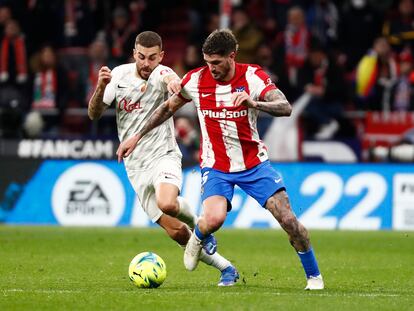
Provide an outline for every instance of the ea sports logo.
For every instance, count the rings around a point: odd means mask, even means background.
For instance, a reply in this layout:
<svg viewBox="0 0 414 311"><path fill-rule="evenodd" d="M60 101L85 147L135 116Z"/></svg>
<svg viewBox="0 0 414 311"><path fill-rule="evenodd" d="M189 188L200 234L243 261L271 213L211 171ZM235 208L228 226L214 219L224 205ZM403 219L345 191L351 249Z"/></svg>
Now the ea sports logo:
<svg viewBox="0 0 414 311"><path fill-rule="evenodd" d="M84 226L88 225L107 226L113 226L118 223L123 213L125 205L125 194L123 186L118 177L109 169L102 165L93 163L85 163L76 165L70 168L61 175L54 186L52 197L52 206L53 212L58 222L63 225L69 225Z"/></svg>

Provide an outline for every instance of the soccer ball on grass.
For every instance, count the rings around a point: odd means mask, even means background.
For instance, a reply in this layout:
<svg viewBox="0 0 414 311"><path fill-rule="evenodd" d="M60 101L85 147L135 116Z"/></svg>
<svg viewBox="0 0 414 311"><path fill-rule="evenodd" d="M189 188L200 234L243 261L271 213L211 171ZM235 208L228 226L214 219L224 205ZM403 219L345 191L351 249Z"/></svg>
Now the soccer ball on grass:
<svg viewBox="0 0 414 311"><path fill-rule="evenodd" d="M156 288L160 286L164 281L166 277L167 273L166 266L162 258L156 254L151 252L144 252L135 256L132 260L129 266L129 277L132 282L138 287L143 288Z"/></svg>

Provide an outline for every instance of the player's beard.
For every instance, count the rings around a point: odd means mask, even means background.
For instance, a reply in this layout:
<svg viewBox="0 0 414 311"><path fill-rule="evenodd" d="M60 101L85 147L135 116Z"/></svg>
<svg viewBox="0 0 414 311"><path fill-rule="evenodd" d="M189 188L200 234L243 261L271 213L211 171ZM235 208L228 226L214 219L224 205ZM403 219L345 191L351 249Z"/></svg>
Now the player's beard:
<svg viewBox="0 0 414 311"><path fill-rule="evenodd" d="M144 67L140 68L136 68L138 69L138 72L141 78L145 80L149 80L148 79L153 70L149 67Z"/></svg>
<svg viewBox="0 0 414 311"><path fill-rule="evenodd" d="M220 71L215 70L210 72L215 80L220 81L224 81L224 80L227 76L230 70L230 65L228 62L225 66L224 65Z"/></svg>

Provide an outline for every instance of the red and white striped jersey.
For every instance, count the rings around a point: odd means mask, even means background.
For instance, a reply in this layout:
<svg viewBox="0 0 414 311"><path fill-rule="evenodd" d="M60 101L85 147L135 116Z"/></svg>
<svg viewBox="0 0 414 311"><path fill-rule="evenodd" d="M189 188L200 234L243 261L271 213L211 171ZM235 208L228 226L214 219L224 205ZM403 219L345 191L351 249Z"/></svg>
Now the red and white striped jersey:
<svg viewBox="0 0 414 311"><path fill-rule="evenodd" d="M221 82L214 79L207 66L195 69L187 73L182 80L182 90L179 96L184 100L193 101L197 109L201 131L200 144L200 164L202 168L209 167L225 172L237 172L249 169L268 159L267 151L265 146L259 137L257 129L257 119L259 111L245 106L234 107L230 97L233 92L247 92L253 100L263 100L267 91L277 88L260 66L236 63L234 78L227 82Z"/></svg>

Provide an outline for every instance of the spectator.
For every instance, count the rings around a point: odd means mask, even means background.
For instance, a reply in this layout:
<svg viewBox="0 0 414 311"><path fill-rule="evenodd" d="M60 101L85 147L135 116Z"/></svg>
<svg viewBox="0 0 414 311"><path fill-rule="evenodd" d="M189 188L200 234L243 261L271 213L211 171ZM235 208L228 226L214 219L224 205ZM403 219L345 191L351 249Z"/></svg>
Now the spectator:
<svg viewBox="0 0 414 311"><path fill-rule="evenodd" d="M399 54L400 75L396 83L394 101L392 110L397 111L414 111L414 79L413 62L413 58L410 50L407 49Z"/></svg>
<svg viewBox="0 0 414 311"><path fill-rule="evenodd" d="M208 21L206 29L206 33L205 31L204 36L202 39L203 41L207 36L208 34L216 29L218 29L220 25L220 17L217 13L213 13L209 15Z"/></svg>
<svg viewBox="0 0 414 311"><path fill-rule="evenodd" d="M301 0L265 0L265 8L267 16L266 28L271 28L276 27L280 29L280 30L284 30L287 24L287 20L288 12L292 7L299 7L304 8L307 1Z"/></svg>
<svg viewBox="0 0 414 311"><path fill-rule="evenodd" d="M17 21L12 19L8 19L5 25L4 34L0 42L0 133L0 137L9 138L17 138L21 136L21 127L24 110L27 105L28 83L28 72L26 54L26 46L24 36Z"/></svg>
<svg viewBox="0 0 414 311"><path fill-rule="evenodd" d="M31 106L32 110L40 112L43 117L43 121L45 126L44 130L47 132L54 133L58 130L62 113L68 100L66 91L68 83L67 80L67 74L64 68L58 66L58 64L55 50L49 45L44 45L32 61L34 74L33 81L33 93Z"/></svg>
<svg viewBox="0 0 414 311"><path fill-rule="evenodd" d="M52 46L46 44L39 52L33 61L33 70L34 74L33 83L33 94L32 109L37 109L41 110L43 109L64 108L64 96L60 96L65 93L65 78L66 74L63 68L58 67L56 53Z"/></svg>
<svg viewBox="0 0 414 311"><path fill-rule="evenodd" d="M285 85L283 82L283 76L281 80L277 74L276 67L273 55L273 51L267 44L263 43L258 48L256 54L254 63L261 66L266 73L268 74L272 81L278 85L283 90ZM263 137L274 119L269 114L265 113L259 113L257 125L259 136Z"/></svg>
<svg viewBox="0 0 414 311"><path fill-rule="evenodd" d="M96 35L95 21L94 10L93 12L94 7L91 1L71 0L64 0L62 4L58 9L60 14L62 31L60 39L61 39L59 46L68 48L79 47L87 47Z"/></svg>
<svg viewBox="0 0 414 311"><path fill-rule="evenodd" d="M279 37L277 46L278 72L280 73L279 77L287 76L287 83L289 87L286 88L287 94L292 100L299 96L297 88L298 86L298 70L303 67L305 61L308 55L310 35L306 25L304 12L301 8L296 6L288 10L288 21L284 33Z"/></svg>
<svg viewBox="0 0 414 311"><path fill-rule="evenodd" d="M272 81L276 83L280 80L277 74L276 73L276 66L273 55L273 52L270 46L264 43L262 43L258 48L256 52L254 63L255 63L261 66L266 73L268 74Z"/></svg>
<svg viewBox="0 0 414 311"><path fill-rule="evenodd" d="M12 13L10 7L6 6L0 6L0 38L2 38L4 34L4 32L5 26L8 21L12 19Z"/></svg>
<svg viewBox="0 0 414 311"><path fill-rule="evenodd" d="M263 34L250 19L248 13L241 8L237 8L233 10L232 19L232 30L237 39L239 43L238 51L237 56L237 61L243 63L252 63L254 60L256 50L262 41L263 39Z"/></svg>
<svg viewBox="0 0 414 311"><path fill-rule="evenodd" d="M302 90L311 95L310 101L305 109L305 113L307 122L305 132L317 139L328 139L332 138L339 128L339 121L343 116L343 107L346 96L346 89L344 81L343 74L335 62L329 59L326 50L320 45L315 44L310 51L309 56L299 73L299 84Z"/></svg>
<svg viewBox="0 0 414 311"><path fill-rule="evenodd" d="M87 53L89 44L91 43L97 32L95 11L96 7L92 1L70 0L63 0L55 9L60 19L59 21L60 33L58 42L59 54L59 60L64 67L68 75L68 82L76 86L74 93L81 94L83 90L82 86L86 84L88 77L88 57Z"/></svg>
<svg viewBox="0 0 414 311"><path fill-rule="evenodd" d="M204 27L208 22L209 14L207 13L209 9L208 1L203 1L191 0L189 3L188 16L190 23L190 32L188 38L190 39L188 40L190 44L196 44L200 42L204 39Z"/></svg>
<svg viewBox="0 0 414 311"><path fill-rule="evenodd" d="M401 51L406 47L410 47L413 51L414 47L414 38L413 34L414 30L414 5L412 0L400 0L398 4L398 8L396 13L391 13L389 18L384 22L383 29L383 34L388 40L392 47L397 51Z"/></svg>
<svg viewBox="0 0 414 311"><path fill-rule="evenodd" d="M9 83L21 85L27 82L28 77L28 73L26 53L26 47L24 35L21 31L19 23L15 20L10 20L6 22L4 36L1 41L0 75L0 83Z"/></svg>
<svg viewBox="0 0 414 311"><path fill-rule="evenodd" d="M380 34L381 26L379 16L370 3L366 0L349 0L342 13L339 26L339 47L346 57L345 64L347 71L353 71L356 67L359 61L370 47L371 47L374 39Z"/></svg>
<svg viewBox="0 0 414 311"><path fill-rule="evenodd" d="M347 81L357 83L357 93L351 85L357 107L369 110L412 111L413 63L408 49L414 49L414 0L349 0L345 1L329 0L304 1L300 0L251 0L234 2L243 3L243 8L235 7L233 13L234 32L240 40L240 55L246 54L244 61L259 63L284 91L292 103L304 92L303 79L298 74L305 65L309 66L309 43L312 39L312 32L327 48L324 54L331 55L333 46L340 57L335 62L344 66L347 71ZM202 64L202 57L196 51L201 39L219 27L219 0L188 1L169 3L159 0L152 1L140 0L70 0L46 1L0 0L0 110L8 109L16 115L7 114L0 122L10 128L18 128L29 107L48 105L48 100L32 100L32 92L36 87L31 78L26 59L30 59L47 42L52 42L59 57L58 76L64 92L53 106L60 112L63 108L69 121L75 120L71 107L84 107L84 101L89 99L88 91L95 82L95 69L103 63L112 67L120 61L127 61L130 55L135 33L142 27L170 31L171 9L184 18L192 8L194 15L191 42L184 50L181 43L177 49L185 56L175 64L178 73L187 71ZM9 39L8 49L3 48L6 26L12 19L17 21L20 29L19 42L24 42L25 58L19 53L21 44ZM379 44L375 47L374 40L381 31L381 25L388 41L399 56L398 61ZM33 118L37 120L39 114L48 122L44 108L39 108ZM70 136L79 128L81 121L67 128ZM260 133L267 129L266 124L259 116L258 125ZM21 132L3 131L1 135L21 137ZM315 127L312 133L317 133L324 126L313 120ZM178 60L174 49L169 49L171 62ZM192 118L194 111L180 110L183 116ZM97 37L108 44L106 53L102 41L89 43ZM393 9L384 23L383 16L392 5ZM330 92L331 83L327 83L326 92ZM329 58L329 68L333 63L335 58ZM188 39L184 29L181 38ZM102 31L101 36L96 36L97 29ZM337 7L342 12L339 17ZM371 46L373 51L366 53Z"/></svg>
<svg viewBox="0 0 414 311"><path fill-rule="evenodd" d="M96 86L99 71L102 66L107 66L110 68L116 67L108 59L109 53L107 44L106 44L105 40L96 39L89 47L89 52L88 81L87 79L85 94L86 94L85 103L89 102L92 95Z"/></svg>
<svg viewBox="0 0 414 311"><path fill-rule="evenodd" d="M198 45L213 31L220 28L220 16L217 12L213 12L211 13L207 13L206 22L203 29L202 28L201 34L199 38L195 38L195 40L191 41L193 45L194 44L198 44Z"/></svg>
<svg viewBox="0 0 414 311"><path fill-rule="evenodd" d="M29 58L35 54L46 42L52 42L57 45L62 43L62 33L63 23L61 17L60 7L63 2L61 1L42 1L36 0L25 1L19 0L21 1L12 1L13 5L12 9L14 14L20 22L26 36L28 53Z"/></svg>
<svg viewBox="0 0 414 311"><path fill-rule="evenodd" d="M105 28L109 26L113 21L113 16L114 12L120 8L122 9L128 18L128 26L136 32L138 32L144 25L144 18L147 14L143 14L144 10L146 13L148 4L157 5L157 1L153 0L149 3L145 0L117 0L115 1L109 1L105 2L110 9L109 14L106 15L104 21L106 23ZM97 1L93 0L91 1Z"/></svg>
<svg viewBox="0 0 414 311"><path fill-rule="evenodd" d="M394 60L391 48L386 38L380 37L375 40L372 49L362 58L357 67L356 76L356 83L358 100L363 109L381 111L391 111L391 101L393 97L394 88L398 77L398 63Z"/></svg>
<svg viewBox="0 0 414 311"><path fill-rule="evenodd" d="M183 77L184 74L191 70L202 66L203 62L200 57L201 53L200 49L197 46L193 45L188 45L185 52L184 57L183 59L178 61L175 65L174 67L174 71L176 72L179 77Z"/></svg>
<svg viewBox="0 0 414 311"><path fill-rule="evenodd" d="M113 60L117 65L123 63L128 62L131 52L130 47L135 45L134 44L137 31L134 24L130 24L130 21L127 10L122 7L118 7L114 10L112 23L111 28L108 29L107 34L107 41L110 48L110 55Z"/></svg>
<svg viewBox="0 0 414 311"><path fill-rule="evenodd" d="M315 38L326 48L332 48L337 43L338 35L338 30L339 14L336 5L330 0L316 0L314 4L308 9L307 17L307 21L310 31Z"/></svg>
<svg viewBox="0 0 414 311"><path fill-rule="evenodd" d="M134 0L129 2L130 19L131 18L130 24L133 29L134 29L137 33L142 26L142 13L146 8L146 4L145 0Z"/></svg>

